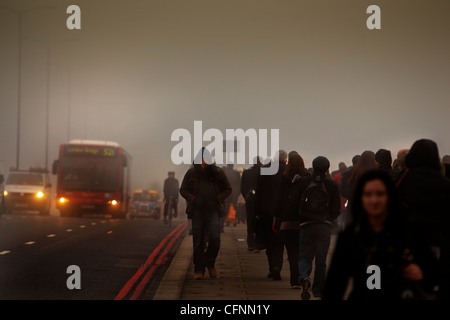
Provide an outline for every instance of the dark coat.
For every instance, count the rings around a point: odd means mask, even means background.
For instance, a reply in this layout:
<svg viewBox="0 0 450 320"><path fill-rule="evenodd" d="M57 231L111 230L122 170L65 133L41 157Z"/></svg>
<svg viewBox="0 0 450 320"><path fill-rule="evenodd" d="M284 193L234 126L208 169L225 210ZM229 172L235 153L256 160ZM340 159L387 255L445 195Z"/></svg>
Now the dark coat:
<svg viewBox="0 0 450 320"><path fill-rule="evenodd" d="M444 234L448 234L448 230L449 226L443 223L450 218L450 180L443 176L440 171L440 162L437 147L435 143L429 140L420 140L413 145L408 154L406 159L407 171L400 176L397 182L398 186L397 189L400 202L404 204L408 209L416 223L422 227L425 234L429 239L430 243L438 246L442 243Z"/></svg>
<svg viewBox="0 0 450 320"><path fill-rule="evenodd" d="M350 201L352 197L354 187L354 183L350 182L350 178L352 173L353 167L348 170L342 174L341 179L340 192L342 196Z"/></svg>
<svg viewBox="0 0 450 320"><path fill-rule="evenodd" d="M166 199L171 198L178 199L179 193L179 182L177 179L173 178L166 178L164 182L164 186L163 191L165 200Z"/></svg>
<svg viewBox="0 0 450 320"><path fill-rule="evenodd" d="M216 190L216 198L220 216L225 216L225 199L232 193L232 189L227 177L222 169L213 164L208 166L203 170L207 170L208 179L215 182ZM195 208L195 201L199 186L199 182L200 170L202 170L201 165L196 164L187 171L183 179L180 190L181 196L187 200L187 204L186 213L190 216Z"/></svg>
<svg viewBox="0 0 450 320"><path fill-rule="evenodd" d="M281 177L287 165L283 162L279 162L278 171L273 175L259 175L257 180L256 197L255 211L255 215L262 217L266 221L272 224L273 217L274 217L278 199L279 194L279 190L281 183ZM271 165L269 164L262 167L268 167Z"/></svg>
<svg viewBox="0 0 450 320"><path fill-rule="evenodd" d="M419 283L428 292L432 292L433 287L437 284L437 262L432 253L428 244L424 240L419 230L404 225L376 234L366 229L359 233L349 228L339 234L335 249L327 276L323 300L343 300L349 279L353 278L353 289L348 299L365 301L382 300L400 300L402 292L409 284L402 276L402 271L407 263L404 259L405 248L409 248L413 255L412 263L417 263L424 273L424 279ZM367 282L369 275L366 268L370 265L376 265L380 268L381 276L381 289L368 289Z"/></svg>
<svg viewBox="0 0 450 320"><path fill-rule="evenodd" d="M248 193L252 190L256 190L257 182L258 177L260 173L260 166L256 164L251 167L243 171L241 179L240 190L241 193L244 199L246 199L248 195Z"/></svg>
<svg viewBox="0 0 450 320"><path fill-rule="evenodd" d="M294 229L299 229L301 220L298 214L298 209L296 203L293 198L292 194L294 187L301 177L297 174L292 180L282 174L281 182L276 210L275 215L277 218L277 224L281 224L280 225L281 230ZM306 176L310 176L308 173Z"/></svg>
<svg viewBox="0 0 450 320"><path fill-rule="evenodd" d="M340 213L341 203L341 199L338 185L336 182L325 176L320 177L320 181L325 183L325 187L328 193L329 197L329 206L328 204L329 211L327 220L322 222L328 222L330 223L338 217ZM293 194L294 194L295 210L299 210L300 200L302 195L312 180L317 178L317 176L313 174L312 176L308 175L300 178L294 187ZM301 223L312 222L313 220L307 218L301 217L300 220Z"/></svg>

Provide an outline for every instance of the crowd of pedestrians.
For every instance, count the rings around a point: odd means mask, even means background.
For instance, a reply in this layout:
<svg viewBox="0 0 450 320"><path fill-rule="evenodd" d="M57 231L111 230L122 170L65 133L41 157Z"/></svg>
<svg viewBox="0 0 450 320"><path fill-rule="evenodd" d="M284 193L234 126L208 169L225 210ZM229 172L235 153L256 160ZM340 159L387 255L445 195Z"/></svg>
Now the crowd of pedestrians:
<svg viewBox="0 0 450 320"><path fill-rule="evenodd" d="M238 196L245 202L245 217L240 219L247 224L247 245L250 253L265 249L269 278L280 281L285 249L287 254L291 288L298 289L302 300L311 298L327 300L356 299L419 299L448 299L450 276L449 250L450 202L450 156L440 157L436 143L426 139L417 140L409 149L401 149L393 160L390 150L366 151L353 157L351 167L339 162L339 169L330 173L330 162L326 157L318 156L312 162L312 167L307 169L300 152L279 150L271 161L278 161L278 171L273 175L261 175L261 167L271 165L258 157L254 159L254 165L240 173L230 166L221 168L210 161L194 164L184 177L179 193L187 200L187 212L192 221L195 279L202 279L207 267L212 278L217 276L214 265L220 246L220 234L223 230L223 222L231 204L236 209ZM336 244L328 266L327 257L330 252L330 243L334 225L337 226ZM370 270L379 270L379 278L371 278L377 285L369 285ZM197 157L212 157L204 147ZM205 249L205 236L209 240ZM315 268L311 279L313 263Z"/></svg>

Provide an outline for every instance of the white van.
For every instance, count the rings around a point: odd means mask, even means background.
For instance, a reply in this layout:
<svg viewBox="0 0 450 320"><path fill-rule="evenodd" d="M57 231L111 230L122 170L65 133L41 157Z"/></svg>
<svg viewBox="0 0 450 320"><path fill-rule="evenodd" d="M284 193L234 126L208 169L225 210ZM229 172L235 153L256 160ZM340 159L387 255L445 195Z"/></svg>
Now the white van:
<svg viewBox="0 0 450 320"><path fill-rule="evenodd" d="M39 211L40 215L49 215L51 203L51 186L48 174L45 170L31 170L29 171L11 171L6 180L4 194L5 213L11 213L17 210L26 210Z"/></svg>

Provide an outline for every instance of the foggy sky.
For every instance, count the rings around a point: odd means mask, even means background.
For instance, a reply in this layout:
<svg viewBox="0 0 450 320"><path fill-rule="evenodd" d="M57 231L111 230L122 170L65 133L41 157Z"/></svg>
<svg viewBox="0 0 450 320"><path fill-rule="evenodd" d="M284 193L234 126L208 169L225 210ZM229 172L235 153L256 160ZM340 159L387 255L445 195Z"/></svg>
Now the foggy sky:
<svg viewBox="0 0 450 320"><path fill-rule="evenodd" d="M450 62L450 1L330 0L325 1L281 0L217 0L213 1L151 0L80 0L72 1L50 0L0 0L0 5L16 10L23 10L50 5L58 8L33 11L23 15L20 166L44 165L45 133L45 113L47 102L47 59L45 43L51 43L50 79L49 166L58 156L58 145L72 139L110 140L118 142L132 155L134 188L160 188L168 170L174 170L181 181L187 167L172 165L170 153L176 143L170 140L172 130L185 127L193 134L194 120L203 120L203 128L232 129L280 129L280 147L287 151L296 150L302 155L308 167L318 154L328 157L334 171L341 160L350 165L352 156L367 150L390 149L394 158L400 148L409 148L416 139L429 138L438 143L440 155L450 154ZM0 7L0 153L5 169L15 165L18 81L18 18ZM80 5L82 30L66 29L66 8L72 4ZM371 3L381 7L381 30L368 30L366 9ZM70 100L70 138L67 129Z"/></svg>

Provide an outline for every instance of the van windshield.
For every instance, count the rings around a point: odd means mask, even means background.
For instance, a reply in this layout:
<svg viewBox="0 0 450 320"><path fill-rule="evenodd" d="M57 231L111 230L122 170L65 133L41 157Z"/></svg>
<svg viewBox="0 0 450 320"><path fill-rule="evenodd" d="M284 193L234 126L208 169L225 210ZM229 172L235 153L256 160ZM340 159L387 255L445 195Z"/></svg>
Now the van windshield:
<svg viewBox="0 0 450 320"><path fill-rule="evenodd" d="M8 178L5 184L12 185L43 185L43 179L42 174L24 173L25 174L19 173L13 173L8 176Z"/></svg>

